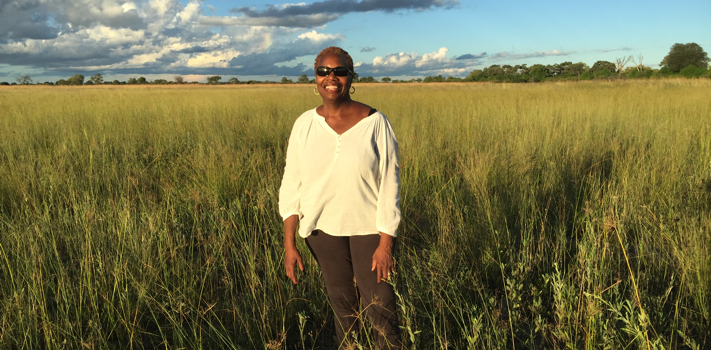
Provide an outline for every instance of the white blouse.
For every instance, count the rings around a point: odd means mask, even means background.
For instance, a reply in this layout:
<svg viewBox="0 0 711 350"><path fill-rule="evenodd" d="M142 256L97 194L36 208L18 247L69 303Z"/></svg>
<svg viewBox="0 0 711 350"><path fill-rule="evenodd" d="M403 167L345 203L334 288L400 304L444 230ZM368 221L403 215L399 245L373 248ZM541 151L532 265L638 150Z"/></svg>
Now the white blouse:
<svg viewBox="0 0 711 350"><path fill-rule="evenodd" d="M284 220L293 215L300 215L299 234L306 239L313 230L319 229L330 235L345 236L375 234L380 232L395 236L400 221L399 170L397 151L398 145L390 122L382 113L377 112L363 119L351 128L339 135L326 123L325 119L313 109L304 113L296 120L289 139L285 170L279 194L279 211Z"/></svg>

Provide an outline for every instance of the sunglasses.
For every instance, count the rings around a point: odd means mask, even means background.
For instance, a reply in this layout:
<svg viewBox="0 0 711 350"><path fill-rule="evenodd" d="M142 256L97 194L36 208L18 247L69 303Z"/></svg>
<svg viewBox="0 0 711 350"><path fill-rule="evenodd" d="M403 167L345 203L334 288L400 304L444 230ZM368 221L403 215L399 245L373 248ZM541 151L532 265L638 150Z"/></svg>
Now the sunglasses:
<svg viewBox="0 0 711 350"><path fill-rule="evenodd" d="M350 69L347 68L342 66L333 68L320 66L316 70L316 74L319 76L325 77L329 76L332 72L337 76L342 77L347 76L351 73Z"/></svg>

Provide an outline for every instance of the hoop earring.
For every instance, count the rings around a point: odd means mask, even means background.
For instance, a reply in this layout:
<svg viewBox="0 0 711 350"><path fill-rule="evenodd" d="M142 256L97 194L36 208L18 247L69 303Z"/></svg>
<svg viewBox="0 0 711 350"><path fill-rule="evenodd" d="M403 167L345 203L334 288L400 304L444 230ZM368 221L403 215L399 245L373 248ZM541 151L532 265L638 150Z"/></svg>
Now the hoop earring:
<svg viewBox="0 0 711 350"><path fill-rule="evenodd" d="M349 91L350 94L354 94L355 92L355 87L353 86L351 86L352 91Z"/></svg>
<svg viewBox="0 0 711 350"><path fill-rule="evenodd" d="M314 88L314 93L315 95L319 95L319 91L318 93L317 88Z"/></svg>

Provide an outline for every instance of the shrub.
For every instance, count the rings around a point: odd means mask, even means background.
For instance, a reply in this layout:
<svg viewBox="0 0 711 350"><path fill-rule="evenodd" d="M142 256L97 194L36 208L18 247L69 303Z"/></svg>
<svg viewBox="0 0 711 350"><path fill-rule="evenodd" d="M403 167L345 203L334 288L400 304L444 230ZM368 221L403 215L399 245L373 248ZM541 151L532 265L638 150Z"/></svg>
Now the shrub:
<svg viewBox="0 0 711 350"><path fill-rule="evenodd" d="M541 82L545 80L547 76L547 71L545 67L541 65L535 65L531 67L530 74L533 78L533 82Z"/></svg>
<svg viewBox="0 0 711 350"><path fill-rule="evenodd" d="M588 80L592 79L592 77L589 71L585 71L580 75L578 79L581 80Z"/></svg>
<svg viewBox="0 0 711 350"><path fill-rule="evenodd" d="M609 78L612 74L609 70L605 69L603 69L596 71L594 74L594 78L598 79L602 79Z"/></svg>
<svg viewBox="0 0 711 350"><path fill-rule="evenodd" d="M680 75L685 77L688 78L698 78L702 76L707 75L706 74L708 70L704 68L697 67L693 65L688 65L679 72Z"/></svg>
<svg viewBox="0 0 711 350"><path fill-rule="evenodd" d="M665 66L664 65L657 73L657 75L664 77L668 77L669 76L674 75L674 72L669 68Z"/></svg>

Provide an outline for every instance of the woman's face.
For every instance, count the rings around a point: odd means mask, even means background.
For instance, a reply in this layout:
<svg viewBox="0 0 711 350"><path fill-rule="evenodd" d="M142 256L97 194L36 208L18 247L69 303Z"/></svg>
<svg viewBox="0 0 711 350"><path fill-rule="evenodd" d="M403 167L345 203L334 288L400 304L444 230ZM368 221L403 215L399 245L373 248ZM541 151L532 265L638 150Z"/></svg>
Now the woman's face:
<svg viewBox="0 0 711 350"><path fill-rule="evenodd" d="M329 76L321 77L323 76L316 75L316 82L320 95L327 100L332 100L349 99L349 90L351 85L352 79L351 75L340 77L342 76L336 76L334 72L331 72ZM319 63L318 67L327 67L331 68L342 67L347 67L347 61L342 55L336 54L327 54L322 57Z"/></svg>

